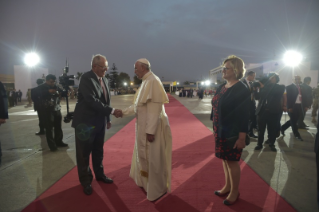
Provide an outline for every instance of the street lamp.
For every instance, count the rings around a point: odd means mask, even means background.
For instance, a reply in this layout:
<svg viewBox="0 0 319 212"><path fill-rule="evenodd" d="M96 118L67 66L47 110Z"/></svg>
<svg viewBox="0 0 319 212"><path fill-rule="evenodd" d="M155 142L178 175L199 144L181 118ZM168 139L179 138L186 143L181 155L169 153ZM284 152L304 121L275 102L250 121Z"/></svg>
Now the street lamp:
<svg viewBox="0 0 319 212"><path fill-rule="evenodd" d="M129 83L132 85L133 85L133 82Z"/></svg>
<svg viewBox="0 0 319 212"><path fill-rule="evenodd" d="M28 53L27 53L24 58L24 63L29 67L33 67L39 63L40 62L40 58L39 57L36 53L32 52Z"/></svg>
<svg viewBox="0 0 319 212"><path fill-rule="evenodd" d="M298 66L301 62L303 58L303 57L299 52L292 50L287 51L284 55L283 60L285 64L286 65L292 67Z"/></svg>

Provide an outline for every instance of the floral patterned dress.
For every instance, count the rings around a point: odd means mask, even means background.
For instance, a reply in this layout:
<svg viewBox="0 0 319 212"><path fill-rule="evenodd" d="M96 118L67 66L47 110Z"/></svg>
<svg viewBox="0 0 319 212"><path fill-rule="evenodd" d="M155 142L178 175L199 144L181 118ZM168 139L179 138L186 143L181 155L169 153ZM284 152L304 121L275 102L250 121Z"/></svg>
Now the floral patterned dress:
<svg viewBox="0 0 319 212"><path fill-rule="evenodd" d="M239 161L241 156L242 150L234 149L228 147L227 145L226 138L221 138L217 137L217 133L220 126L219 127L219 122L218 120L219 116L218 111L218 107L219 101L222 96L227 90L228 89L224 87L226 86L223 86L218 94L215 95L212 101L213 109L213 128L215 136L215 153L216 157L221 158L219 159L234 161Z"/></svg>

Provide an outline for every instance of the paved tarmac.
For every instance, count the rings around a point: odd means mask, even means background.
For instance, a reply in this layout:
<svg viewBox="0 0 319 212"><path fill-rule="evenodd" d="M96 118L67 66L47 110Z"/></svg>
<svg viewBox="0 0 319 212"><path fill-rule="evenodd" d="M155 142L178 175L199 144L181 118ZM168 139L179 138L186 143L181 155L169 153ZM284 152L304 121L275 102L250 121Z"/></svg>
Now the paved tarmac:
<svg viewBox="0 0 319 212"><path fill-rule="evenodd" d="M0 167L0 212L20 211L57 181L76 165L75 156L75 145L74 130L69 123L63 123L64 142L69 144L69 148L61 148L56 152L50 152L46 140L45 136L36 136L35 134L39 129L37 116L32 107L25 107L26 101L17 106L9 109L9 119L7 123L0 126L0 140L2 148L2 163ZM306 116L305 123L310 126L309 130L300 130L301 135L305 140L302 142L294 139L291 129L287 129L285 137L278 137L276 144L277 152L273 152L265 145L264 149L260 151L254 151L256 143L253 138L251 144L244 149L242 158L249 166L298 211L307 212L317 211L316 192L316 169L314 149L314 137L317 130L314 125L310 122L310 110ZM212 123L209 119L211 108L211 97L206 97L202 100L195 98L185 98L172 95L177 99L186 107L205 125L212 131ZM106 140L112 136L135 117L129 117L120 119L112 118L112 128L106 132ZM112 107L123 109L131 104L133 99L133 95L120 95L118 96L112 96ZM75 104L75 100L70 100L70 111L73 111ZM66 107L64 102L62 102L62 108L63 117L66 113ZM283 115L282 123L289 119L288 115ZM257 189L255 194L258 195Z"/></svg>

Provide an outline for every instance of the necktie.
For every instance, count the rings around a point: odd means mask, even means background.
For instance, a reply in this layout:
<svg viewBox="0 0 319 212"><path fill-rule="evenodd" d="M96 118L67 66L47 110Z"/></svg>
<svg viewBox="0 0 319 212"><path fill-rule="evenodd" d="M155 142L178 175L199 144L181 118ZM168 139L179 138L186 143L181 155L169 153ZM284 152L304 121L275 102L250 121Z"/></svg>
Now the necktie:
<svg viewBox="0 0 319 212"><path fill-rule="evenodd" d="M105 88L104 87L102 80L102 78L99 79L99 80L101 87L102 87L104 96L106 101L107 101Z"/></svg>
<svg viewBox="0 0 319 212"><path fill-rule="evenodd" d="M251 94L251 100L253 100L253 95L252 90L253 92L252 85L252 81L249 81L249 83Z"/></svg>
<svg viewBox="0 0 319 212"><path fill-rule="evenodd" d="M297 85L297 86L299 93L299 100L302 101L302 99L301 90L299 85Z"/></svg>

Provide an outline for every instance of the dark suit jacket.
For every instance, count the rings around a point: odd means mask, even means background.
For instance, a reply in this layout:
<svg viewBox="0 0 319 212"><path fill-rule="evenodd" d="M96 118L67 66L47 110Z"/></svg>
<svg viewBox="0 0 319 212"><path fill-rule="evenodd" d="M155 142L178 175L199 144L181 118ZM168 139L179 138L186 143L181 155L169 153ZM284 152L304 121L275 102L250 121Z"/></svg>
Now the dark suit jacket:
<svg viewBox="0 0 319 212"><path fill-rule="evenodd" d="M0 119L8 119L8 102L7 93L5 89L3 84L0 81Z"/></svg>
<svg viewBox="0 0 319 212"><path fill-rule="evenodd" d="M241 132L247 133L248 131L249 112L250 94L249 90L243 82L241 80L230 88L223 94L219 100L217 111L218 115L218 125L217 136L220 138L227 138L231 137L236 136ZM216 91L217 96L221 89L225 84L222 84Z"/></svg>
<svg viewBox="0 0 319 212"><path fill-rule="evenodd" d="M107 102L105 99L102 88L95 73L91 69L91 71L84 73L81 77L79 86L78 91L78 100L75 107L74 116L72 124L72 127L76 128L80 124L84 124L89 127L96 126L101 126L105 125L105 119L110 123L110 115L113 109L110 105L110 100L111 96L109 92L108 83L107 79L104 77L102 78L106 89L107 95Z"/></svg>
<svg viewBox="0 0 319 212"><path fill-rule="evenodd" d="M258 115L262 112L266 110L270 112L271 113L282 113L282 108L281 101L283 94L285 90L285 86L276 84L269 83L264 86L264 87L260 89L259 95L256 95L256 99L260 101L256 110L256 115Z"/></svg>
<svg viewBox="0 0 319 212"><path fill-rule="evenodd" d="M31 91L31 98L34 104L33 103L34 107L34 111L35 111L39 110L40 98L40 96L38 95L40 95L37 89L39 87L34 87L36 88L32 88Z"/></svg>
<svg viewBox="0 0 319 212"><path fill-rule="evenodd" d="M254 94L253 89L254 88L250 88L245 78L241 80L246 86L249 91L251 94ZM251 104L251 105L256 106L256 104L255 100L254 95L253 95L253 100L251 100L251 97L250 99L251 101L250 100Z"/></svg>
<svg viewBox="0 0 319 212"><path fill-rule="evenodd" d="M307 101L305 107L310 108L313 102L312 92L312 88L308 85L305 83L302 84L302 85L304 89L307 96Z"/></svg>
<svg viewBox="0 0 319 212"><path fill-rule="evenodd" d="M291 84L287 86L286 85L287 101L287 109L292 109L295 104L297 97L299 93L297 86L295 84ZM302 107L306 107L306 106L308 103L308 95L306 93L305 89L301 84L300 86L302 98Z"/></svg>
<svg viewBox="0 0 319 212"><path fill-rule="evenodd" d="M317 132L315 140L314 151L315 153L319 153L319 122L317 122ZM318 115L317 120L319 120L319 112Z"/></svg>

